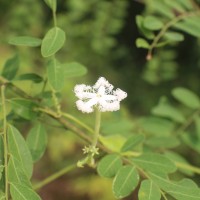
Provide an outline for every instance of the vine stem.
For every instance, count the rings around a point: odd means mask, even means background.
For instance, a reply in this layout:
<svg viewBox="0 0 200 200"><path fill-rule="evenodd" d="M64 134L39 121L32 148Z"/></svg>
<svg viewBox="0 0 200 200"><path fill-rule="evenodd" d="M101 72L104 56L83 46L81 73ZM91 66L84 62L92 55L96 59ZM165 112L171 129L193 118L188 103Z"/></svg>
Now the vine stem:
<svg viewBox="0 0 200 200"><path fill-rule="evenodd" d="M154 39L149 48L146 58L147 60L151 60L152 56L152 52L153 50L156 46L159 41L168 29L172 26L179 21L185 19L183 18L194 16L200 14L200 11L196 11L194 12L188 12L178 15L178 16L167 23L165 25L160 31Z"/></svg>
<svg viewBox="0 0 200 200"><path fill-rule="evenodd" d="M198 174L200 174L200 168L190 165L181 163L179 162L175 162L176 166L181 169L185 169L195 173Z"/></svg>
<svg viewBox="0 0 200 200"><path fill-rule="evenodd" d="M5 196L6 200L10 199L9 198L8 189L8 154L7 137L7 126L6 113L5 96L5 85L2 85L1 90L2 104L3 120L3 136L4 152L4 163L5 179Z"/></svg>
<svg viewBox="0 0 200 200"><path fill-rule="evenodd" d="M71 120L79 125L84 128L89 132L93 134L94 134L94 130L84 123L75 117L67 113L61 112L61 115L66 118Z"/></svg>
<svg viewBox="0 0 200 200"><path fill-rule="evenodd" d="M67 166L59 171L51 175L45 179L33 186L33 189L36 190L37 190L50 183L63 175L75 169L76 167L77 169L77 165L76 164L72 164L72 165Z"/></svg>
<svg viewBox="0 0 200 200"><path fill-rule="evenodd" d="M94 131L95 129L94 133L95 133L92 145L95 147L96 147L98 141L100 128L101 120L101 113L97 108L96 111L95 123L95 127Z"/></svg>
<svg viewBox="0 0 200 200"><path fill-rule="evenodd" d="M56 13L57 12L53 11L53 18L54 26L57 27L57 20Z"/></svg>

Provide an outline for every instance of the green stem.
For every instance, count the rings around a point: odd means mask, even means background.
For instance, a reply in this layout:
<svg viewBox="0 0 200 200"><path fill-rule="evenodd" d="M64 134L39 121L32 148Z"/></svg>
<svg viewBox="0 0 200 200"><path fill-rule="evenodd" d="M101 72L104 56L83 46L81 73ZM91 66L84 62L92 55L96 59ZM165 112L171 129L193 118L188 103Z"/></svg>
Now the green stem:
<svg viewBox="0 0 200 200"><path fill-rule="evenodd" d="M84 123L82 122L78 119L71 115L67 113L61 112L62 116L67 117L65 118L69 119L78 124L82 127L84 128L89 132L93 134L94 134L94 130Z"/></svg>
<svg viewBox="0 0 200 200"><path fill-rule="evenodd" d="M54 26L57 27L57 23L56 12L53 11L53 16Z"/></svg>
<svg viewBox="0 0 200 200"><path fill-rule="evenodd" d="M35 190L37 190L50 183L63 175L71 171L76 168L77 168L77 165L76 164L72 164L72 165L67 166L59 171L53 174L42 181L36 184L33 188Z"/></svg>
<svg viewBox="0 0 200 200"><path fill-rule="evenodd" d="M92 145L95 147L96 147L98 141L100 128L101 120L101 113L97 108L96 110L95 125L95 129L94 133L95 133Z"/></svg>
<svg viewBox="0 0 200 200"><path fill-rule="evenodd" d="M6 200L8 200L9 196L8 191L8 154L7 137L7 126L6 113L5 96L5 86L4 84L1 88L2 103L3 119L3 135L4 151L4 163L5 179L5 194Z"/></svg>
<svg viewBox="0 0 200 200"><path fill-rule="evenodd" d="M181 163L179 162L175 162L176 166L179 168L187 170L195 173L200 174L200 168L190 165Z"/></svg>

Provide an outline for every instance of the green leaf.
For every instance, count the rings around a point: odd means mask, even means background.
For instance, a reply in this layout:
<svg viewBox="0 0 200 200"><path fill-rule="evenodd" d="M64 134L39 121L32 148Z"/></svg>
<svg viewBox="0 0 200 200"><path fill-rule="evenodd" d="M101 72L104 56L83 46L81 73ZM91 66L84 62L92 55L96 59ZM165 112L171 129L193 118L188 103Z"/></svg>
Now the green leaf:
<svg viewBox="0 0 200 200"><path fill-rule="evenodd" d="M118 172L113 181L113 192L116 198L123 198L131 194L136 187L137 187L139 180L139 176L137 171L135 167L128 165L123 167L118 171Z"/></svg>
<svg viewBox="0 0 200 200"><path fill-rule="evenodd" d="M56 12L57 4L57 0L44 0L49 7L54 11L52 12Z"/></svg>
<svg viewBox="0 0 200 200"><path fill-rule="evenodd" d="M174 197L175 199L180 200L200 200L200 190L197 186L193 181L188 179L184 179L179 182L174 182L160 176L156 174L151 173L151 177L154 182L162 189L167 193Z"/></svg>
<svg viewBox="0 0 200 200"><path fill-rule="evenodd" d="M112 135L110 136L105 136L107 137L101 136L99 138L100 142L106 147L112 151L115 152L120 152L120 150L125 142L126 140L126 138L120 135Z"/></svg>
<svg viewBox="0 0 200 200"><path fill-rule="evenodd" d="M195 136L191 135L193 134L188 132L184 132L181 134L181 138L184 143L191 148L197 152L200 153L200 140L198 140Z"/></svg>
<svg viewBox="0 0 200 200"><path fill-rule="evenodd" d="M62 65L55 59L54 59L50 61L47 66L47 74L49 82L54 89L54 90L59 91L63 88L65 79L65 74L64 74Z"/></svg>
<svg viewBox="0 0 200 200"><path fill-rule="evenodd" d="M14 127L10 125L8 127L8 140L9 154L10 154L20 162L21 162L23 169L26 173L28 177L29 178L30 178L32 174L33 168L32 158L30 152L24 139L17 129Z"/></svg>
<svg viewBox="0 0 200 200"><path fill-rule="evenodd" d="M175 98L182 103L187 106L194 109L200 108L200 100L198 96L194 93L188 89L180 87L179 87L177 88L176 88L172 90L172 94L174 97Z"/></svg>
<svg viewBox="0 0 200 200"><path fill-rule="evenodd" d="M57 51L61 49L65 42L65 32L61 29L57 27L53 27L55 28L50 29L46 34L43 40L42 41L41 49L41 53L43 57L48 57L54 55Z"/></svg>
<svg viewBox="0 0 200 200"><path fill-rule="evenodd" d="M174 23L174 27L175 27L180 30L185 32L195 37L200 37L200 28L199 17L195 16L186 18L183 20L175 24Z"/></svg>
<svg viewBox="0 0 200 200"><path fill-rule="evenodd" d="M15 79L17 80L24 81L28 80L29 82L29 80L34 82L35 83L41 83L43 80L44 79L40 76L34 73L27 73L25 74L20 75Z"/></svg>
<svg viewBox="0 0 200 200"><path fill-rule="evenodd" d="M87 72L87 68L83 65L79 63L75 62L70 62L72 63L67 63L62 65L64 71L65 77L66 78L79 77L85 75Z"/></svg>
<svg viewBox="0 0 200 200"><path fill-rule="evenodd" d="M29 100L21 99L16 99L18 98L10 100L10 102L15 113L21 117L28 120L32 120L36 118L37 117L37 113L34 110L34 109L36 106L37 105L33 102Z"/></svg>
<svg viewBox="0 0 200 200"><path fill-rule="evenodd" d="M36 192L32 189L26 186L24 186L20 184L15 183L11 183L10 185L10 189L12 200L41 200L41 199Z"/></svg>
<svg viewBox="0 0 200 200"><path fill-rule="evenodd" d="M146 132L152 135L165 136L169 136L173 130L174 128L174 123L166 119L155 117L145 117L140 120L139 124L144 130Z"/></svg>
<svg viewBox="0 0 200 200"><path fill-rule="evenodd" d="M176 137L172 136L163 137L161 136L154 136L149 138L144 142L149 146L150 146L154 148L162 148L160 149L168 148L172 148L176 147L180 145L180 142Z"/></svg>
<svg viewBox="0 0 200 200"><path fill-rule="evenodd" d="M160 200L161 198L161 193L159 189L152 181L148 180L143 180L140 187L139 192L139 196L138 194L139 200Z"/></svg>
<svg viewBox="0 0 200 200"><path fill-rule="evenodd" d="M173 41L177 42L185 40L184 39L184 35L176 32L166 32L164 35L164 37L172 41Z"/></svg>
<svg viewBox="0 0 200 200"><path fill-rule="evenodd" d="M43 155L45 151L47 144L47 136L46 131L43 125L39 123L40 124L38 124L32 128L28 134L27 139L26 141L29 148L34 162L38 161Z"/></svg>
<svg viewBox="0 0 200 200"><path fill-rule="evenodd" d="M158 30L162 28L163 26L162 20L161 22L158 18L157 18L153 16L149 16L145 17L143 24L145 28L149 29L150 30Z"/></svg>
<svg viewBox="0 0 200 200"><path fill-rule="evenodd" d="M149 39L153 39L154 37L154 33L151 31L147 29L143 26L144 18L143 16L139 15L137 15L136 18L136 22L140 32L147 38Z"/></svg>
<svg viewBox="0 0 200 200"><path fill-rule="evenodd" d="M172 12L172 9L166 5L163 1L157 0L155 0L151 2L151 9L156 11L157 13L167 17L167 18L172 19L175 17L174 12Z"/></svg>
<svg viewBox="0 0 200 200"><path fill-rule="evenodd" d="M162 102L162 99L157 106L152 109L152 113L156 115L157 115L169 118L177 122L182 123L185 121L185 118L180 111L173 106L166 102Z"/></svg>
<svg viewBox="0 0 200 200"><path fill-rule="evenodd" d="M165 173L171 173L175 171L177 169L174 163L166 157L166 156L155 153L143 153L145 154L141 154L143 155L130 159L134 162L133 163L145 170L152 172L157 172L159 171Z"/></svg>
<svg viewBox="0 0 200 200"><path fill-rule="evenodd" d="M17 55L14 56L6 61L6 62L3 68L2 72L2 76L9 80L12 80L16 75L19 68L19 59Z"/></svg>
<svg viewBox="0 0 200 200"><path fill-rule="evenodd" d="M147 49L151 46L149 44L145 39L141 38L137 38L136 42L136 46L139 48L143 48Z"/></svg>
<svg viewBox="0 0 200 200"><path fill-rule="evenodd" d="M188 176L191 176L195 174L190 170L183 167L184 168L180 167L183 165L184 166L188 165L189 166L190 164L186 159L179 154L171 151L167 151L166 153L165 151L165 156L171 160L176 164L177 167L178 165L178 170L184 174Z"/></svg>
<svg viewBox="0 0 200 200"><path fill-rule="evenodd" d="M11 155L8 163L8 178L9 182L20 183L18 184L26 185L31 187L31 184L24 170L23 169L22 163L15 158Z"/></svg>
<svg viewBox="0 0 200 200"><path fill-rule="evenodd" d="M107 155L101 159L102 160L98 163L97 170L99 175L104 177L111 178L116 175L116 174L118 171L122 166L122 162L119 156L114 154L109 154L111 155Z"/></svg>
<svg viewBox="0 0 200 200"><path fill-rule="evenodd" d="M121 149L121 152L131 151L135 149L135 147L136 147L141 144L144 140L145 139L144 135L140 134L136 135L134 135L127 139L127 140L124 144Z"/></svg>
<svg viewBox="0 0 200 200"><path fill-rule="evenodd" d="M21 46L23 46L36 47L41 45L42 40L38 38L26 36L21 36L19 37L14 37L9 40L9 44Z"/></svg>
<svg viewBox="0 0 200 200"><path fill-rule="evenodd" d="M102 129L102 133L105 135L118 135L116 134L122 135L132 133L133 125L132 121L131 121L127 119L116 119L118 120L107 121L103 122L101 129Z"/></svg>

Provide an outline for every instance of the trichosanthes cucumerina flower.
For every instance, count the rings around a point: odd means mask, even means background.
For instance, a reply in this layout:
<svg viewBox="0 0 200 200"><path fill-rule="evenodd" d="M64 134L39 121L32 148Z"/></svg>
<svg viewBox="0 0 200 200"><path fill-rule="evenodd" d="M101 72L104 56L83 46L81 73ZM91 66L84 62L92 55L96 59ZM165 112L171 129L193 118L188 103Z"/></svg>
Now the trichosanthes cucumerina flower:
<svg viewBox="0 0 200 200"><path fill-rule="evenodd" d="M89 113L93 112L95 107L99 109L101 112L112 111L116 111L120 109L120 101L127 97L127 93L118 88L115 90L113 90L113 85L108 82L104 77L100 77L95 84L96 85L91 86L83 84L77 85L76 85L74 89L75 95L80 99L76 101L76 105L78 109L79 110L83 112Z"/></svg>

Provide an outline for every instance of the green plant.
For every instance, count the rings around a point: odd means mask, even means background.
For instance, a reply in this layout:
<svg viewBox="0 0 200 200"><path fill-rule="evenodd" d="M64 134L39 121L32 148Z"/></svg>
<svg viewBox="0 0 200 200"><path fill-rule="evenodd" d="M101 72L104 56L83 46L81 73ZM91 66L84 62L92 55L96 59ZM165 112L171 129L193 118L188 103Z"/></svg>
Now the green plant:
<svg viewBox="0 0 200 200"><path fill-rule="evenodd" d="M94 129L70 113L70 109L65 112L61 105L62 91L65 85L65 80L71 77L78 77L86 74L87 70L82 64L76 62L62 63L56 58L59 50L64 46L66 38L65 33L58 25L56 12L57 8L57 0L44 0L52 11L53 21L53 27L41 38L26 36L12 38L9 43L16 46L40 47L42 57L45 61L45 72L37 74L30 72L19 75L17 73L20 67L19 55L14 56L5 62L0 78L1 88L1 114L0 161L0 199L5 200L11 199L16 200L34 200L41 199L36 191L61 176L77 168L87 165L97 170L99 176L113 179L113 193L116 198L125 198L138 188L138 200L145 200L173 199L180 200L200 200L200 190L193 177L200 174L200 168L192 165L185 157L181 150L191 148L199 155L200 151L200 97L190 90L183 87L174 88L172 92L173 102L166 97L160 98L159 103L152 110L152 115L135 119L128 117L118 118L118 121L109 121L100 125L101 112L119 110L119 102L127 96L120 88L113 92L113 86L104 79L99 79L95 85L91 87L84 84L76 86L74 90L78 98L77 105L78 109L85 112L92 112L95 106L96 117ZM32 183L33 164L40 160L44 153L48 142L48 134L46 130L50 124L46 123L51 117L59 126L74 133L88 144L83 149L82 159L63 168L40 182ZM171 12L166 13L170 21L164 26L160 20L152 16L146 18L138 17L137 21L141 31L149 38L154 40L150 46L142 39L137 40L137 45L141 47L149 47L148 58L152 57L152 51L166 31L173 25L183 19L187 20L178 28L187 27L189 18L185 18L198 14L199 10L191 6L191 1L181 0L174 4L178 10L185 8L193 11L183 13L172 19ZM179 41L183 38L179 33L168 33L168 39ZM21 124L31 127L26 139L20 128ZM23 81L30 81L33 91L29 92L29 88L22 89ZM150 4L155 8L155 2L161 12L159 1L154 1ZM172 6L172 1L167 1L165 9ZM155 36L153 30L162 30ZM190 33L188 27L183 30Z"/></svg>

